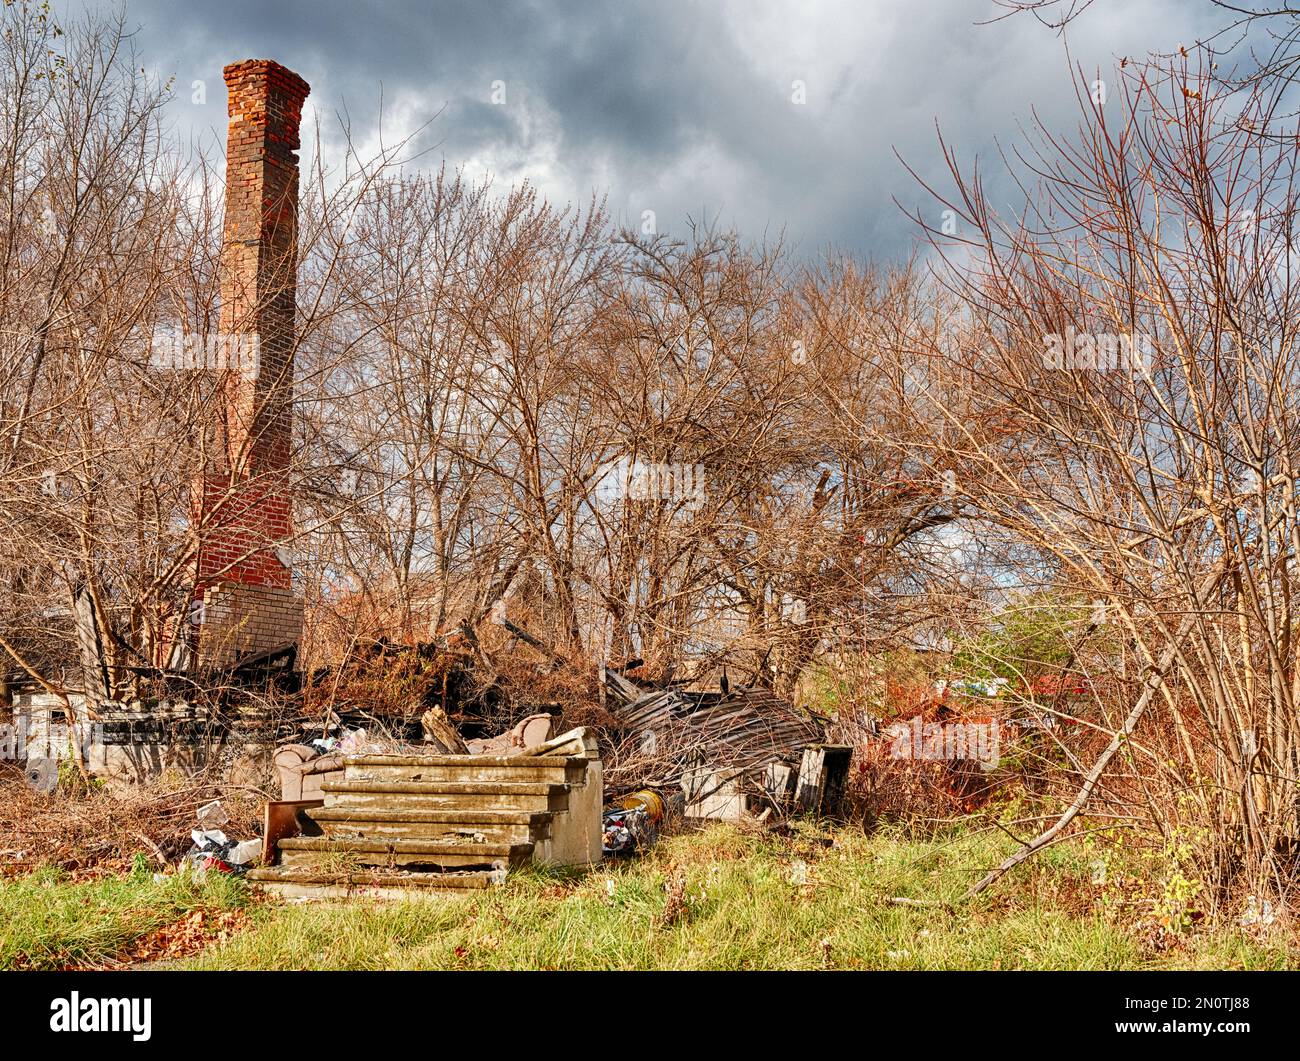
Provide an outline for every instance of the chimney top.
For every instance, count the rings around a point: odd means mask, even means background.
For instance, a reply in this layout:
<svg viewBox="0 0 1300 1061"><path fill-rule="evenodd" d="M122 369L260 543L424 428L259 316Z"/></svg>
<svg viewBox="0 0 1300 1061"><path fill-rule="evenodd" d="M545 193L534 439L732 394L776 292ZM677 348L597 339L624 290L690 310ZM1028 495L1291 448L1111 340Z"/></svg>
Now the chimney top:
<svg viewBox="0 0 1300 1061"><path fill-rule="evenodd" d="M222 72L228 87L233 89L237 83L254 84L260 81L301 104L310 92L310 86L303 78L274 60L266 59L249 59L227 65Z"/></svg>

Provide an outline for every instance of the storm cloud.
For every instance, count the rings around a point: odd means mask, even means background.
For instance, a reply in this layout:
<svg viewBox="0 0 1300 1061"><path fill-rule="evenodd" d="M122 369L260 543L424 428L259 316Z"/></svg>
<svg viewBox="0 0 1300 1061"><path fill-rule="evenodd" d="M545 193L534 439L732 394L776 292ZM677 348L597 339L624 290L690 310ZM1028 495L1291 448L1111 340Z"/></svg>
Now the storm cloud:
<svg viewBox="0 0 1300 1061"><path fill-rule="evenodd" d="M222 65L247 57L275 57L313 84L306 122L319 118L326 155L341 150L340 116L347 115L354 140L371 149L422 129L409 146L418 166L448 165L504 185L530 179L551 201L579 204L604 196L617 223L635 226L652 209L660 231L684 232L689 219L715 222L756 239L782 234L800 255L809 257L832 245L881 260L908 254L917 230L897 204L938 211L895 155L900 155L925 179L944 182L936 126L967 165L979 157L997 189L998 149L1036 116L1050 127L1071 128L1079 121L1070 63L1107 77L1116 59L1190 45L1223 21L1210 4L1183 0L1101 0L1071 27L1068 45L1031 16L1009 17L989 0L788 0L564 2L396 2L384 3L132 0L124 7L141 66L177 81L172 113L180 132L220 148L225 120ZM195 81L205 85L204 102L193 103Z"/></svg>

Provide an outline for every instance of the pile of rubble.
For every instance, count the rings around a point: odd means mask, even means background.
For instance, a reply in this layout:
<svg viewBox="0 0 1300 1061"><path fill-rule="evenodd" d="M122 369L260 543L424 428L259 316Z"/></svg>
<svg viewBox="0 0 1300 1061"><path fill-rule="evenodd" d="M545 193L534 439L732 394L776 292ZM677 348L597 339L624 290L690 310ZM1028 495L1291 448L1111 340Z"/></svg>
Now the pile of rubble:
<svg viewBox="0 0 1300 1061"><path fill-rule="evenodd" d="M826 743L823 725L768 690L726 685L717 693L648 686L608 668L605 675L606 703L614 751L613 804L600 813L605 791L595 738L584 728L552 738L553 715L532 714L496 737L465 740L441 710L433 707L422 716L422 741L373 740L362 731L280 748L275 757L283 798L267 806L264 865L250 877L287 895L380 895L431 888L476 887L499 882L522 857L560 864L580 864L638 853L653 845L664 822L675 813L696 818L775 820L794 813L834 814L846 779L852 749Z"/></svg>
<svg viewBox="0 0 1300 1061"><path fill-rule="evenodd" d="M241 714L240 735L257 734L255 742L220 734L216 747L257 748L281 796L264 807L262 838L241 840L226 836L220 803L203 806L182 864L197 870L238 873L288 894L397 894L412 889L479 886L497 881L522 858L576 865L645 851L670 817L776 821L796 813L835 814L845 782L852 749L826 743L824 723L766 689L721 683L718 692L649 683L605 667L603 710L592 709L611 768L606 772L593 732L583 727L554 737L557 714L536 711L495 736L472 736L485 728L447 710L458 700L441 681L435 703L421 696L398 719L343 702L312 721L291 711L254 731ZM142 706L104 715L99 729L139 752L136 779L177 761L172 748L205 747L213 739L210 724L199 734L145 731L136 714L158 723ZM180 849L170 844L158 857L174 865ZM205 754L196 760L209 773L221 765Z"/></svg>
<svg viewBox="0 0 1300 1061"><path fill-rule="evenodd" d="M608 667L605 676L606 705L617 729L619 754L608 779L615 790L631 787L673 791L680 788L687 817L739 820L751 816L762 818L798 813L834 814L841 797L852 752L850 747L825 743L825 727L767 689L725 684L719 692L693 692L636 682Z"/></svg>

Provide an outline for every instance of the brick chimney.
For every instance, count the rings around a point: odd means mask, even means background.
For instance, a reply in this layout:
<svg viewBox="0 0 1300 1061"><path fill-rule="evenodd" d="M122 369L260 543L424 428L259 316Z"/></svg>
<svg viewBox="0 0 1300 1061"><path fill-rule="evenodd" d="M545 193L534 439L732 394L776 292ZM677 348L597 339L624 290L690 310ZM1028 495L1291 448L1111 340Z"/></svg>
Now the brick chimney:
<svg viewBox="0 0 1300 1061"><path fill-rule="evenodd" d="M200 497L207 529L197 564L196 599L200 599L199 657L203 662L223 665L297 641L302 633L303 605L293 592L287 552L292 533L290 458L292 449L293 364L296 296L299 126L308 83L275 61L254 59L225 67L229 116L224 234L220 265L220 340L227 357L225 416L217 461L206 473Z"/></svg>

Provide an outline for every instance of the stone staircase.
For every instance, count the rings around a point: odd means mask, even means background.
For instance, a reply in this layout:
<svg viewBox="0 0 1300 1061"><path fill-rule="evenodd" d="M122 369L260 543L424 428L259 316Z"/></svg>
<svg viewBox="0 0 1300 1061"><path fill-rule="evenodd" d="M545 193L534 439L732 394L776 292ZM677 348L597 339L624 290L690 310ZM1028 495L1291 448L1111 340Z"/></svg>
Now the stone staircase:
<svg viewBox="0 0 1300 1061"><path fill-rule="evenodd" d="M303 835L284 837L277 842L275 864L253 869L247 877L270 891L289 897L343 898L357 896L384 898L486 887L503 882L509 870L531 860L546 864L585 865L601 859L602 768L589 739L580 733L556 739L542 754L490 755L362 755L345 757L342 779L323 782L324 805L298 811Z"/></svg>

